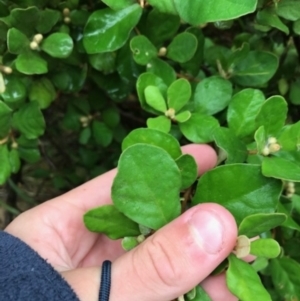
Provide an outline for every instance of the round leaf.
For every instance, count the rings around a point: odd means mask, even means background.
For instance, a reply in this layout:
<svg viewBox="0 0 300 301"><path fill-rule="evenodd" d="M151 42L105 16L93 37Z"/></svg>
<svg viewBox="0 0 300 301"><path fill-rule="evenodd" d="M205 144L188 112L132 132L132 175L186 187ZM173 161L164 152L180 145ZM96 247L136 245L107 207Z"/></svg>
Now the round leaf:
<svg viewBox="0 0 300 301"><path fill-rule="evenodd" d="M113 133L112 131L105 123L94 120L92 126L92 133L95 140L96 144L106 147L111 144L111 143L113 139Z"/></svg>
<svg viewBox="0 0 300 301"><path fill-rule="evenodd" d="M67 58L71 53L73 49L73 41L71 37L68 34L64 33L53 33L45 39L43 41L40 48L51 56L57 58Z"/></svg>
<svg viewBox="0 0 300 301"><path fill-rule="evenodd" d="M198 143L205 143L213 141L213 136L215 131L219 126L218 120L210 116L204 115L197 113L195 113L191 115L191 116L186 122L182 123L179 124L179 127L183 135L188 139L193 142Z"/></svg>
<svg viewBox="0 0 300 301"><path fill-rule="evenodd" d="M129 251L137 246L139 243L136 237L124 237L122 240L122 247L125 251Z"/></svg>
<svg viewBox="0 0 300 301"><path fill-rule="evenodd" d="M178 79L171 84L167 91L167 97L168 107L174 109L176 113L177 112L181 110L187 103L189 100L191 96L192 91L191 90L191 86L189 82L185 79Z"/></svg>
<svg viewBox="0 0 300 301"><path fill-rule="evenodd" d="M21 163L18 151L17 149L12 149L9 153L9 162L11 166L11 171L12 173L16 173L20 170L21 164Z"/></svg>
<svg viewBox="0 0 300 301"><path fill-rule="evenodd" d="M146 36L140 35L139 36L135 36L130 42L130 47L133 54L133 59L134 57L135 62L141 65L145 65L153 58L157 56L157 50L156 48Z"/></svg>
<svg viewBox="0 0 300 301"><path fill-rule="evenodd" d="M28 50L29 51L23 52L19 55L18 56L16 60L16 67L19 72L28 75L39 74L43 74L48 72L47 62L36 53L32 51Z"/></svg>
<svg viewBox="0 0 300 301"><path fill-rule="evenodd" d="M250 254L261 257L271 258L275 258L279 256L281 251L280 244L279 246L278 242L273 239L269 239L267 238L265 239L258 239L251 242L250 249Z"/></svg>
<svg viewBox="0 0 300 301"><path fill-rule="evenodd" d="M159 117L152 118L148 118L147 121L147 127L151 129L158 130L166 133L170 133L169 132L171 128L171 123L170 119L165 116L157 116Z"/></svg>
<svg viewBox="0 0 300 301"><path fill-rule="evenodd" d="M140 233L138 224L134 222L117 210L115 206L111 205L106 205L90 210L84 215L84 221L85 225L90 231L94 232L103 233L112 239L117 239L122 238L126 236L132 236L139 235Z"/></svg>
<svg viewBox="0 0 300 301"><path fill-rule="evenodd" d="M179 157L176 161L178 167L181 173L182 181L181 189L183 190L189 187L196 181L198 173L198 167L195 161L194 157L188 154L183 154L183 155Z"/></svg>
<svg viewBox="0 0 300 301"><path fill-rule="evenodd" d="M29 46L29 41L25 34L22 33L22 32L15 28L10 28L7 35L7 39L8 49L10 53L17 54L21 53L23 49Z"/></svg>
<svg viewBox="0 0 300 301"><path fill-rule="evenodd" d="M177 139L176 139L171 135L165 133L161 131L153 129L148 129L140 128L134 130L123 140L122 147L123 152L129 147L135 144L142 143L153 145L159 147L163 149L174 159L176 159L182 155L180 145Z"/></svg>
<svg viewBox="0 0 300 301"><path fill-rule="evenodd" d="M184 63L188 61L195 55L197 48L198 45L198 41L196 37L192 34L188 32L184 32L179 34L174 38L170 44L167 49L167 57L175 61L180 63Z"/></svg>
<svg viewBox="0 0 300 301"><path fill-rule="evenodd" d="M132 5L128 6L121 10L115 11L109 8L96 11L90 16L84 30L83 44L88 54L114 51L122 47L126 42L131 31L138 22L142 13L142 9L137 3Z"/></svg>
<svg viewBox="0 0 300 301"><path fill-rule="evenodd" d="M192 115L190 111L184 111L180 113L174 116L176 117L174 118L177 122L182 123L183 123L189 120Z"/></svg>
<svg viewBox="0 0 300 301"><path fill-rule="evenodd" d="M232 164L230 165L220 166L205 173L199 180L196 193L193 199L193 204L209 202L216 202L227 208L234 216L238 224L247 216L259 213L271 213L275 212L282 188L281 182L261 175L261 170L259 165L243 164Z"/></svg>
<svg viewBox="0 0 300 301"><path fill-rule="evenodd" d="M164 113L167 109L166 102L158 87L154 86L148 86L145 90L144 92L146 101L147 104L159 112L160 112Z"/></svg>
<svg viewBox="0 0 300 301"><path fill-rule="evenodd" d="M232 95L232 86L231 82L220 77L216 76L212 76L204 79L197 85L194 96L194 105L195 111L199 113L211 115L215 114L219 112L227 107L231 99Z"/></svg>
<svg viewBox="0 0 300 301"><path fill-rule="evenodd" d="M180 204L179 195L181 184L181 174L175 162L166 151L158 147L146 144L136 144L126 149L121 156L118 165L118 173L114 180L112 188L112 198L115 205L119 210L131 219L138 223L153 229L157 230L177 217L180 213ZM155 166L155 174L153 172Z"/></svg>
<svg viewBox="0 0 300 301"><path fill-rule="evenodd" d="M148 0L147 2L154 7L158 9L158 11L163 12L169 14L177 14L176 7L175 9L174 1L172 0Z"/></svg>

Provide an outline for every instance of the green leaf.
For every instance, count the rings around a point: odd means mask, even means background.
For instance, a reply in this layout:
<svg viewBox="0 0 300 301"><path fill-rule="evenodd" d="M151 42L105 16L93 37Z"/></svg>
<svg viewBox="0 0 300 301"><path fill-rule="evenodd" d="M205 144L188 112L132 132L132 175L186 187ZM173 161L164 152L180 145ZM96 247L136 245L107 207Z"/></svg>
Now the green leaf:
<svg viewBox="0 0 300 301"><path fill-rule="evenodd" d="M71 53L73 49L73 41L71 37L67 34L65 33L53 33L43 40L41 44L41 49L51 56L55 58L67 58Z"/></svg>
<svg viewBox="0 0 300 301"><path fill-rule="evenodd" d="M40 55L32 51L28 50L29 51L23 52L19 55L18 56L16 60L16 67L19 72L27 75L42 74L46 73L48 72L48 68L47 63L44 59L40 57Z"/></svg>
<svg viewBox="0 0 300 301"><path fill-rule="evenodd" d="M157 114L157 110L156 112L152 107L147 104L144 92L147 87L150 86L154 86L158 87L162 95L166 95L167 87L163 80L159 77L154 74L147 72L148 73L143 73L138 79L136 86L139 99L141 105L143 109L151 113Z"/></svg>
<svg viewBox="0 0 300 301"><path fill-rule="evenodd" d="M94 120L92 126L92 133L95 140L96 144L106 147L111 144L111 143L113 139L113 133L112 131L105 123Z"/></svg>
<svg viewBox="0 0 300 301"><path fill-rule="evenodd" d="M284 33L288 35L289 33L289 29L280 19L277 15L275 10L273 9L267 8L257 12L257 19L258 23L263 25L273 27L284 32Z"/></svg>
<svg viewBox="0 0 300 301"><path fill-rule="evenodd" d="M175 81L169 86L169 87L167 91L167 99L168 107L174 109L176 113L177 112L181 110L187 103L189 100L191 96L192 91L191 90L191 86L189 82L185 79L179 79Z"/></svg>
<svg viewBox="0 0 300 301"><path fill-rule="evenodd" d="M139 243L136 237L124 237L122 240L122 247L125 251L129 251L136 247Z"/></svg>
<svg viewBox="0 0 300 301"><path fill-rule="evenodd" d="M84 221L85 225L90 231L94 232L103 233L112 239L118 239L122 238L126 236L134 236L140 234L138 224L134 222L120 212L118 210L115 206L111 205L106 205L90 210L84 215Z"/></svg>
<svg viewBox="0 0 300 301"><path fill-rule="evenodd" d="M157 0L148 0L147 2L154 7L158 9L158 11L169 14L177 14L177 11L173 0L163 0L165 1Z"/></svg>
<svg viewBox="0 0 300 301"><path fill-rule="evenodd" d="M176 117L174 118L177 122L182 123L183 123L189 120L192 115L190 111L184 111L180 113L174 116Z"/></svg>
<svg viewBox="0 0 300 301"><path fill-rule="evenodd" d="M153 58L147 65L147 72L153 73L157 76L162 79L165 84L165 85L170 86L176 79L176 73L173 67L168 63L158 58Z"/></svg>
<svg viewBox="0 0 300 301"><path fill-rule="evenodd" d="M48 108L51 103L55 100L56 96L56 91L52 83L48 78L44 77L41 78L41 79L34 81L30 88L28 97L30 101L34 101L38 103L40 108L43 109Z"/></svg>
<svg viewBox="0 0 300 301"><path fill-rule="evenodd" d="M271 270L271 275L273 283L277 292L284 300L289 301L297 301L300 295L300 280L299 276L300 272L300 264L296 261L291 258L283 257L284 258L276 259L272 260L270 264Z"/></svg>
<svg viewBox="0 0 300 301"><path fill-rule="evenodd" d="M295 80L297 81L292 82L290 86L289 96L291 103L296 105L300 105L300 80L298 79Z"/></svg>
<svg viewBox="0 0 300 301"><path fill-rule="evenodd" d="M235 136L232 130L224 127L221 127L216 129L214 136L215 144L225 152L227 156L226 160L226 164L238 163L242 163L246 160L248 153L246 145L239 139Z"/></svg>
<svg viewBox="0 0 300 301"><path fill-rule="evenodd" d="M4 102L0 100L0 140L6 136L8 134L10 127L12 112L12 111Z"/></svg>
<svg viewBox="0 0 300 301"><path fill-rule="evenodd" d="M281 0L280 2L279 0L276 6L277 10L276 10L278 15L288 20L295 21L299 19L300 19L300 2L296 0Z"/></svg>
<svg viewBox="0 0 300 301"><path fill-rule="evenodd" d="M111 0L102 0L102 2L103 2L112 9L118 11L116 10L121 10L135 3L137 1L133 0L117 0L119 1Z"/></svg>
<svg viewBox="0 0 300 301"><path fill-rule="evenodd" d="M276 136L284 125L287 117L287 103L283 97L279 96L272 96L265 101L260 110L256 118L257 127L261 126L265 127L266 134L269 135Z"/></svg>
<svg viewBox="0 0 300 301"><path fill-rule="evenodd" d="M242 86L249 86L253 87L262 85L269 81L273 76L277 70L278 66L278 58L273 54L268 52L258 51L250 51L246 57L242 60L241 60L232 68L231 72L232 76L232 80L236 83Z"/></svg>
<svg viewBox="0 0 300 301"><path fill-rule="evenodd" d="M199 180L195 196L192 201L195 204L209 202L215 202L227 208L233 215L239 225L246 216L261 213L274 213L276 209L282 187L281 181L264 177L261 173L261 169L259 165L245 164L232 164L230 165L220 166L205 173Z"/></svg>
<svg viewBox="0 0 300 301"><path fill-rule="evenodd" d="M262 270L266 268L269 264L269 260L267 258L261 257L257 257L259 258L256 258L254 262L251 265L256 272L257 270L257 272Z"/></svg>
<svg viewBox="0 0 300 301"><path fill-rule="evenodd" d="M213 76L204 79L197 85L194 96L194 108L196 112L204 114L213 115L221 111L227 107L231 99L232 95L232 86L231 82L222 78L218 76Z"/></svg>
<svg viewBox="0 0 300 301"><path fill-rule="evenodd" d="M296 182L300 182L300 159L294 158L294 160L291 160L284 158L272 156L273 157L266 157L263 159L262 166L262 171L263 175L267 177L271 177L284 180Z"/></svg>
<svg viewBox="0 0 300 301"><path fill-rule="evenodd" d="M145 65L150 62L149 61L157 56L157 52L158 52L156 48L147 37L143 35L139 35L132 38L130 42L130 47L133 54L133 57L136 63L141 65Z"/></svg>
<svg viewBox="0 0 300 301"><path fill-rule="evenodd" d="M212 2L188 0L184 1L178 0L174 0L175 6L181 18L188 23L194 25L198 25L203 24L209 22L221 21L234 19L247 14L254 12L257 4L257 0L251 0L240 2L241 1L221 0L217 0Z"/></svg>
<svg viewBox="0 0 300 301"><path fill-rule="evenodd" d="M262 213L258 213L256 214L250 215L244 218L240 224L239 227L239 232L238 230L239 235L245 235L250 238L254 237L270 230L274 228L279 226L286 221L287 217L287 215L280 213L274 213L266 214Z"/></svg>
<svg viewBox="0 0 300 301"><path fill-rule="evenodd" d="M296 21L295 21L293 25L293 29L294 33L298 34L299 36L300 34L300 19Z"/></svg>
<svg viewBox="0 0 300 301"><path fill-rule="evenodd" d="M9 153L9 162L11 167L11 171L12 173L16 173L20 170L21 164L21 163L18 151L17 149L12 149Z"/></svg>
<svg viewBox="0 0 300 301"><path fill-rule="evenodd" d="M153 129L140 128L132 131L123 141L122 146L122 150L125 151L129 147L136 144L140 144L140 143L153 145L163 149L174 159L176 159L182 155L180 145L177 139L170 135L161 131Z"/></svg>
<svg viewBox="0 0 300 301"><path fill-rule="evenodd" d="M242 260L237 258L235 255L232 254L228 256L229 262L229 267L226 273L226 279L227 285L230 291L242 301L251 301L255 300L259 296L259 301L272 301L271 297L267 291L264 287L258 275L252 266Z"/></svg>
<svg viewBox="0 0 300 301"><path fill-rule="evenodd" d="M38 103L32 102L33 103L24 104L18 111L14 113L13 118L13 126L19 131L28 139L34 139L44 134L45 128L46 127L44 117L39 107Z"/></svg>
<svg viewBox="0 0 300 301"><path fill-rule="evenodd" d="M102 118L105 124L111 128L115 128L119 125L120 121L120 114L117 108L115 107L108 107L101 112Z"/></svg>
<svg viewBox="0 0 300 301"><path fill-rule="evenodd" d="M29 41L25 34L22 33L22 32L15 28L12 28L8 30L7 39L7 43L9 52L15 54L20 54L23 50L24 48L28 48L29 46Z"/></svg>
<svg viewBox="0 0 300 301"><path fill-rule="evenodd" d="M52 28L56 25L59 20L61 15L59 11L47 8L44 9L39 12L40 16L39 21L36 27L37 32L43 34L45 34L51 31Z"/></svg>
<svg viewBox="0 0 300 301"><path fill-rule="evenodd" d="M197 143L205 143L213 141L213 136L216 130L219 126L218 120L210 116L205 115L197 113L194 113L186 122L182 123L179 124L179 127L182 133L186 138L192 142Z"/></svg>
<svg viewBox="0 0 300 301"><path fill-rule="evenodd" d="M171 128L171 123L170 119L165 116L157 116L159 117L152 118L148 118L147 121L147 127L151 129L158 130L166 133L170 133L169 132Z"/></svg>
<svg viewBox="0 0 300 301"><path fill-rule="evenodd" d="M279 136L278 137L278 141L281 146L281 149L287 151L295 151L299 149L300 145L300 121L297 122L297 123L283 127L281 132Z"/></svg>
<svg viewBox="0 0 300 301"><path fill-rule="evenodd" d="M0 160L1 164L0 173L0 185L3 185L7 180L10 176L11 172L11 167L9 159L9 153L8 148L6 144L2 144L1 146L0 144Z"/></svg>
<svg viewBox="0 0 300 301"><path fill-rule="evenodd" d="M40 160L40 154L38 146L38 140L36 139L29 140L23 135L21 135L16 141L18 145L18 148L17 148L20 158L21 158L27 162L30 163L35 163Z"/></svg>
<svg viewBox="0 0 300 301"><path fill-rule="evenodd" d="M228 106L227 117L228 124L230 129L235 133L237 137L246 137L254 132L256 128L255 120L261 107L265 100L264 94L260 90L252 89L245 89L241 91L234 95Z"/></svg>
<svg viewBox="0 0 300 301"><path fill-rule="evenodd" d="M25 85L18 76L10 75L11 76L6 76L4 82L6 87L5 92L1 93L1 96L4 101L13 109L18 108L25 100L27 96L26 86Z"/></svg>
<svg viewBox="0 0 300 301"><path fill-rule="evenodd" d="M181 174L175 162L165 150L149 144L136 144L126 149L121 156L118 165L118 173L114 180L112 188L112 198L115 205L120 211L133 220L138 223L153 229L157 230L177 217L180 213L180 206L179 195L181 184ZM152 172L155 166L155 173Z"/></svg>
<svg viewBox="0 0 300 301"><path fill-rule="evenodd" d="M188 294L186 295L187 299L185 300L192 301L212 301L212 300L205 291L200 285L197 285L195 288L196 296L193 297L195 298L189 298Z"/></svg>
<svg viewBox="0 0 300 301"><path fill-rule="evenodd" d="M263 238L252 241L250 245L250 254L260 257L273 258L275 258L279 256L281 251L281 248L277 241L273 240L275 239L266 238L264 239Z"/></svg>
<svg viewBox="0 0 300 301"><path fill-rule="evenodd" d="M86 127L82 129L79 135L79 143L83 145L86 145L89 141L92 135L92 132L90 127Z"/></svg>
<svg viewBox="0 0 300 301"><path fill-rule="evenodd" d="M99 71L101 71L105 74L109 74L114 72L115 71L116 59L116 54L113 52L104 52L106 53L101 53L89 55L88 57L89 61L93 68Z"/></svg>
<svg viewBox="0 0 300 301"><path fill-rule="evenodd" d="M159 88L155 86L148 86L144 91L146 102L146 103L157 111L160 112L164 113L167 109L166 101L161 93Z"/></svg>
<svg viewBox="0 0 300 301"><path fill-rule="evenodd" d="M255 133L254 136L256 143L258 154L262 154L266 156L267 155L269 154L269 150L267 146L267 152L265 155L265 149L267 145L268 138L266 134L264 126L260 126Z"/></svg>
<svg viewBox="0 0 300 301"><path fill-rule="evenodd" d="M289 229L296 230L300 232L300 225L296 222L294 220L291 216L291 212L280 202L278 204L278 210L277 208L278 213L282 213L286 215L287 217L286 221L282 224L282 226Z"/></svg>
<svg viewBox="0 0 300 301"><path fill-rule="evenodd" d="M121 10L115 11L109 8L96 11L90 16L84 30L83 44L88 54L114 51L122 47L126 42L131 31L138 22L142 13L142 9L137 3L132 5L128 6Z"/></svg>
<svg viewBox="0 0 300 301"><path fill-rule="evenodd" d="M198 45L198 41L196 37L192 34L188 32L184 32L179 34L172 40L172 41L167 48L167 52L166 56L170 59L180 63L184 63L190 60L195 54L197 50Z"/></svg>
<svg viewBox="0 0 300 301"><path fill-rule="evenodd" d="M198 173L198 167L195 161L194 157L188 154L183 154L183 155L176 159L176 163L181 173L182 181L181 189L183 190L188 188L196 181Z"/></svg>

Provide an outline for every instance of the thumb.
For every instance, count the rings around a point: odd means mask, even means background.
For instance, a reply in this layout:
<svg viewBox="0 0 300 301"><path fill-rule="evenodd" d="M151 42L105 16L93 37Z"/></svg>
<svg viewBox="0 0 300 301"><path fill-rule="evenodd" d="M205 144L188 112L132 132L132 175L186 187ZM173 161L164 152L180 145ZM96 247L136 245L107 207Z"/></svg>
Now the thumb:
<svg viewBox="0 0 300 301"><path fill-rule="evenodd" d="M236 242L237 230L234 219L230 213L224 208L219 205L211 203L207 203L193 207L175 220L161 229L136 248L120 257L113 263L112 272L112 283L110 301L125 301L129 300L134 301L163 301L172 300L184 294L202 281L225 259L232 250Z"/></svg>

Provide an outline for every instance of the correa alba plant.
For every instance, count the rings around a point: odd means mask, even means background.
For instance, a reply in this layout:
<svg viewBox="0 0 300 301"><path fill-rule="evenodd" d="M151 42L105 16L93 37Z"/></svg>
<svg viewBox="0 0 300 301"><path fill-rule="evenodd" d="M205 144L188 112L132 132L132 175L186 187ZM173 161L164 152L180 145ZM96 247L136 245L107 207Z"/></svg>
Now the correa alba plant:
<svg viewBox="0 0 300 301"><path fill-rule="evenodd" d="M100 173L115 162L121 150L117 165L118 171L112 187L112 204L93 209L85 214L84 221L89 230L104 233L112 239L120 239L124 250L130 250L192 206L206 202L215 202L227 208L234 215L240 233L234 251L213 273L225 272L229 290L242 301L300 300L300 224L300 124L299 120L300 90L300 0L250 0L246 1L160 0L105 0L87 4L83 1L29 0L6 2L0 0L0 46L1 62L0 71L0 184L6 183L13 173L19 173L22 167L40 161L41 154L48 158L41 150L44 134L52 137L74 135L71 145L65 144L76 173L62 167L54 171L49 168L40 168L35 177L50 177L57 188L68 188ZM209 143L215 147L219 156L219 165L197 179L197 167L193 157L182 153L179 146L188 142ZM209 296L198 286L177 300L210 301ZM46 113L51 110L61 116L49 125L51 119ZM99 158L112 154L111 164L106 166ZM253 263L247 263L242 259L251 253L257 257Z"/></svg>

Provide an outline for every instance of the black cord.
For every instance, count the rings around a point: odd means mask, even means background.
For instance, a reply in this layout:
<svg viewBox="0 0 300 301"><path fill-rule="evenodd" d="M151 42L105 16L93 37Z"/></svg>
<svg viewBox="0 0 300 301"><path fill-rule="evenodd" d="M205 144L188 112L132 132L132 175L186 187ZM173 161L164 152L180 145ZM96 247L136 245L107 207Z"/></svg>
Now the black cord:
<svg viewBox="0 0 300 301"><path fill-rule="evenodd" d="M99 295L99 301L109 301L111 282L111 261L106 260L106 261L103 262L102 268L101 281Z"/></svg>

